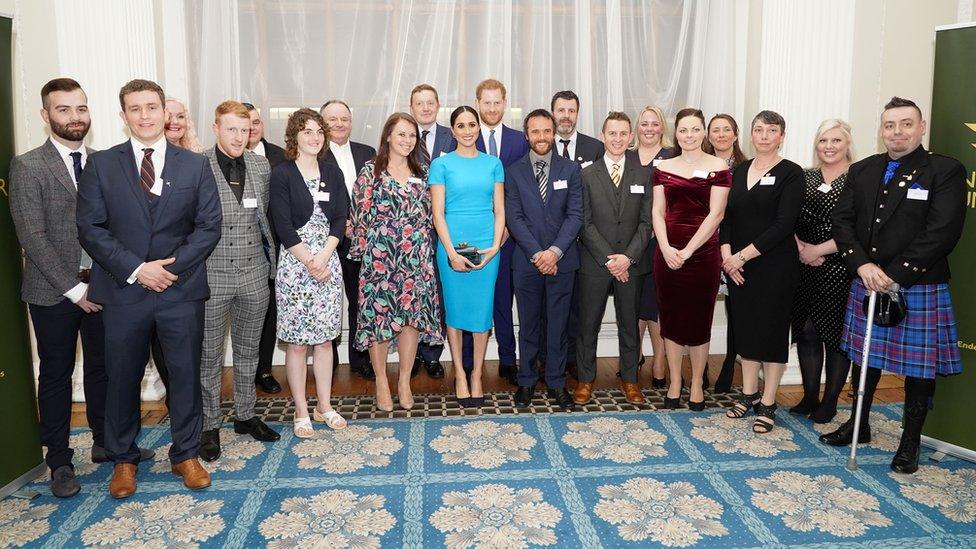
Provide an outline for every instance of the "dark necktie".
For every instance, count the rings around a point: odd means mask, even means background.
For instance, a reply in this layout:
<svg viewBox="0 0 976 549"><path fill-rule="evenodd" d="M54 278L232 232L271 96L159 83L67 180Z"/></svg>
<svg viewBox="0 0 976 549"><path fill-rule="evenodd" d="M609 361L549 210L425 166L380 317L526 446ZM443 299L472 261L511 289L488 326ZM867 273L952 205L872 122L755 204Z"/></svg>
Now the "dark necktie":
<svg viewBox="0 0 976 549"><path fill-rule="evenodd" d="M886 169L884 176L883 182L886 187L890 182L901 163L901 161L889 160L887 164Z"/></svg>
<svg viewBox="0 0 976 549"><path fill-rule="evenodd" d="M76 188L80 182L80 178L82 173L83 168L81 162L81 152L73 152L68 156L71 156L73 164L74 180Z"/></svg>
<svg viewBox="0 0 976 549"><path fill-rule="evenodd" d="M421 149L423 160L425 164L429 165L431 161L431 156L429 150L427 146L427 137L431 130L423 130L421 136Z"/></svg>
<svg viewBox="0 0 976 549"><path fill-rule="evenodd" d="M545 171L547 163L544 161L540 160L535 162L536 174L536 178L540 194L544 203L547 196L547 177Z"/></svg>
<svg viewBox="0 0 976 549"><path fill-rule="evenodd" d="M563 149L561 155L565 158L570 158L568 147L570 140L566 140L560 139L560 143L562 143L563 147Z"/></svg>
<svg viewBox="0 0 976 549"><path fill-rule="evenodd" d="M239 203L242 203L243 197L243 173L244 171L238 161L240 159L234 159L229 163L228 174L228 182L231 190Z"/></svg>
<svg viewBox="0 0 976 549"><path fill-rule="evenodd" d="M151 190L156 181L152 156L154 150L150 148L143 148L144 156L141 164L140 181L141 185L147 196L151 201L157 198L157 197Z"/></svg>

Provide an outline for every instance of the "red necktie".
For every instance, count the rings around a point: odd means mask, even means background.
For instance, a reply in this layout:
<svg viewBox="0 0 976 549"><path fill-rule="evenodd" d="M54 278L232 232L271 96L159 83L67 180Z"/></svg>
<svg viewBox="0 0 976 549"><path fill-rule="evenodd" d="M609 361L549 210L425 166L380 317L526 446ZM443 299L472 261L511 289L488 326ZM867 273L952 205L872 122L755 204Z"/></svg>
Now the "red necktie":
<svg viewBox="0 0 976 549"><path fill-rule="evenodd" d="M155 182L155 176L154 167L152 159L153 149L149 148L143 148L144 156L141 164L140 181L142 187L151 201L157 197L151 190Z"/></svg>

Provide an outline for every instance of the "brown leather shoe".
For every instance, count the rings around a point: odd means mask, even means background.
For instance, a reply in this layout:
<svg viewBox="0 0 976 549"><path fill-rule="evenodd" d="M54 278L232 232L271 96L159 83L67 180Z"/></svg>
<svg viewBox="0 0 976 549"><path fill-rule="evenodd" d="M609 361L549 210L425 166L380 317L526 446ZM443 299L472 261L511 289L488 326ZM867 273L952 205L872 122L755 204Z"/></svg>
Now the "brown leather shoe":
<svg viewBox="0 0 976 549"><path fill-rule="evenodd" d="M182 477L185 486L192 490L197 490L209 487L211 484L210 474L204 469L197 458L191 458L172 465L172 473Z"/></svg>
<svg viewBox="0 0 976 549"><path fill-rule="evenodd" d="M622 382L622 389L625 395L627 402L633 404L645 404L646 401L637 384L635 383Z"/></svg>
<svg viewBox="0 0 976 549"><path fill-rule="evenodd" d="M111 496L117 499L125 498L133 495L136 491L136 481L137 465L130 463L119 463L114 466L114 472L109 484L109 492Z"/></svg>
<svg viewBox="0 0 976 549"><path fill-rule="evenodd" d="M579 382L574 390L573 400L575 404L582 405L588 404L591 400L593 387L593 383L589 382Z"/></svg>

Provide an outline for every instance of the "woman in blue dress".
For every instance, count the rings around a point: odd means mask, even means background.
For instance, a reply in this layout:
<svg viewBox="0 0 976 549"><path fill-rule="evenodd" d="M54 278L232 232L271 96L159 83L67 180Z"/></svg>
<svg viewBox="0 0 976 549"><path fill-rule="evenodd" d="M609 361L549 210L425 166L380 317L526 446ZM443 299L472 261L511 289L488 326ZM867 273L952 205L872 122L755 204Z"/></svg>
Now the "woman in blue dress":
<svg viewBox="0 0 976 549"><path fill-rule="evenodd" d="M443 292L448 341L455 375L456 396L463 406L479 406L485 401L481 378L489 333L492 327L494 290L499 266L495 259L502 241L505 226L504 203L504 170L499 158L477 151L476 144L481 129L477 112L471 106L460 106L450 116L451 129L457 142L457 150L432 160L428 177L435 228L439 239L436 256ZM467 380L461 360L462 331L472 332L474 347L473 368ZM456 251L457 246L472 246L477 247L480 261L473 262Z"/></svg>

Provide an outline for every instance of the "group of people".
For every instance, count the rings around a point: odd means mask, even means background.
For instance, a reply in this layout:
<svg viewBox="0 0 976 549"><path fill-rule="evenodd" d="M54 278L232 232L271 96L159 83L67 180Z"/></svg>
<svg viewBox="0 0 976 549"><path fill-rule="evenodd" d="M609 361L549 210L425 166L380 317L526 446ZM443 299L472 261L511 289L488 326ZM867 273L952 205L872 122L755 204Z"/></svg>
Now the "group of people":
<svg viewBox="0 0 976 549"><path fill-rule="evenodd" d="M863 402L864 426L881 370L906 375L906 428L891 468L908 474L917 468L920 431L934 392L934 377L961 371L945 259L960 237L965 211L964 169L958 161L924 150L925 121L914 102L894 97L882 111L880 132L887 151L855 162L849 125L835 118L822 123L814 140L815 166L806 170L779 155L787 123L777 112L760 111L748 125L755 158L747 159L739 147L739 129L732 116L682 108L671 121L654 105L636 114L609 112L596 139L576 131L580 100L572 90L555 93L548 108L531 109L519 130L505 126L506 86L492 78L477 85L475 106L458 106L442 127L437 89L424 83L410 91L410 113L392 113L382 128L378 149L351 141L352 111L342 100L289 115L282 149L265 140L260 113L250 104L227 100L214 109L214 148L201 149L185 106L151 81L133 80L120 89L121 116L132 138L100 153L83 146L90 124L86 95L77 81L59 77L43 86L41 115L52 131L45 144L13 159L10 189L11 211L25 255L23 298L29 305L40 357L38 404L53 494L67 498L79 492L68 437L76 341L81 333L88 420L94 436L93 459L115 463L109 493L119 499L135 494L138 462L154 457L135 443L140 423L140 382L151 353L167 387L173 470L191 490L210 486L210 476L199 462L220 457L220 390L226 333L230 331L233 359L235 432L272 442L281 436L254 415L256 385L271 393L282 389L269 370L275 344L286 343L286 377L295 402L294 436L313 437L314 421L341 430L347 421L329 405L345 294L351 368L376 382L376 407L387 412L395 408L386 365L392 350L398 353L397 403L406 410L415 404L409 382L421 367L439 379L445 338L450 350L457 401L466 408L482 405L485 355L490 333L499 345L499 374L516 385L515 404L528 406L541 379L552 402L567 412L592 400L599 332L609 296L614 298L622 392L629 403L645 403L638 379L645 330L653 345L652 385L667 390L664 407L680 407L683 353L691 358L688 409L703 411L713 310L725 277L729 354L715 387L727 391L737 356L741 358L742 396L726 414L737 419L754 413L753 432L774 430L777 392L792 341L797 344L805 396L791 411L823 424L832 419L852 361L859 362L868 319L861 304L868 292L897 293L910 312L899 325L875 327ZM843 446L853 439L853 419L821 440ZM305 383L310 349L318 403L309 411ZM513 303L519 318L517 346L512 316ZM572 392L567 389L566 373L578 378ZM861 429L859 443L870 440L870 426Z"/></svg>

